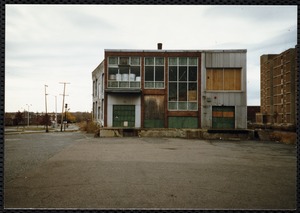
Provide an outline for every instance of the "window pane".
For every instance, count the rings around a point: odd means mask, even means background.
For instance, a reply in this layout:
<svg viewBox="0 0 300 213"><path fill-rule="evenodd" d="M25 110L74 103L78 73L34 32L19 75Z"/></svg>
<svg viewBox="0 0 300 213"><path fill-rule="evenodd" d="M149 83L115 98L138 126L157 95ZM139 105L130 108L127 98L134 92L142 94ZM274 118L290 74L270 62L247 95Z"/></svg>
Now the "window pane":
<svg viewBox="0 0 300 213"><path fill-rule="evenodd" d="M169 69L169 81L177 81L177 66L170 66Z"/></svg>
<svg viewBox="0 0 300 213"><path fill-rule="evenodd" d="M164 64L164 58L155 58L155 65L163 66Z"/></svg>
<svg viewBox="0 0 300 213"><path fill-rule="evenodd" d="M120 74L129 74L129 67L120 67Z"/></svg>
<svg viewBox="0 0 300 213"><path fill-rule="evenodd" d="M116 75L118 72L118 68L108 68L108 72L109 76L112 75Z"/></svg>
<svg viewBox="0 0 300 213"><path fill-rule="evenodd" d="M168 107L169 110L177 110L177 103L179 102L169 102Z"/></svg>
<svg viewBox="0 0 300 213"><path fill-rule="evenodd" d="M169 83L169 101L177 101L177 83Z"/></svg>
<svg viewBox="0 0 300 213"><path fill-rule="evenodd" d="M170 58L169 59L169 66L172 65L177 65L177 58L173 57L172 57Z"/></svg>
<svg viewBox="0 0 300 213"><path fill-rule="evenodd" d="M154 82L145 82L145 88L154 88L155 87Z"/></svg>
<svg viewBox="0 0 300 213"><path fill-rule="evenodd" d="M187 101L187 83L179 83L179 101Z"/></svg>
<svg viewBox="0 0 300 213"><path fill-rule="evenodd" d="M154 58L152 57L149 57L145 58L145 65L154 65Z"/></svg>
<svg viewBox="0 0 300 213"><path fill-rule="evenodd" d="M155 69L155 81L164 81L164 67L158 66L156 66Z"/></svg>
<svg viewBox="0 0 300 213"><path fill-rule="evenodd" d="M145 81L154 81L154 66L146 66L145 69Z"/></svg>
<svg viewBox="0 0 300 213"><path fill-rule="evenodd" d="M128 65L129 63L129 58L127 57L120 57L120 64L123 65Z"/></svg>
<svg viewBox="0 0 300 213"><path fill-rule="evenodd" d="M179 81L187 81L187 67L179 67Z"/></svg>
<svg viewBox="0 0 300 213"><path fill-rule="evenodd" d="M178 110L187 110L187 102L178 102Z"/></svg>
<svg viewBox="0 0 300 213"><path fill-rule="evenodd" d="M155 88L164 88L164 82L155 82Z"/></svg>
<svg viewBox="0 0 300 213"><path fill-rule="evenodd" d="M188 88L188 101L196 101L197 99L197 83L189 83Z"/></svg>
<svg viewBox="0 0 300 213"><path fill-rule="evenodd" d="M131 71L130 69L131 74L135 74L134 78L135 77L141 76L140 75L140 66L131 66Z"/></svg>
<svg viewBox="0 0 300 213"><path fill-rule="evenodd" d="M191 110L197 110L197 102L188 102L188 109Z"/></svg>
<svg viewBox="0 0 300 213"><path fill-rule="evenodd" d="M138 57L131 57L131 65L140 65L140 58Z"/></svg>
<svg viewBox="0 0 300 213"><path fill-rule="evenodd" d="M189 83L189 90L197 90L197 83Z"/></svg>
<svg viewBox="0 0 300 213"><path fill-rule="evenodd" d="M193 65L196 66L197 64L197 58L189 58L189 65Z"/></svg>
<svg viewBox="0 0 300 213"><path fill-rule="evenodd" d="M179 65L187 65L187 58L185 57L180 57L179 60Z"/></svg>
<svg viewBox="0 0 300 213"><path fill-rule="evenodd" d="M108 61L109 59L109 64L112 65L117 65L118 63L118 57L109 57Z"/></svg>
<svg viewBox="0 0 300 213"><path fill-rule="evenodd" d="M197 67L196 67L192 66L194 67L189 67L189 81L197 81Z"/></svg>

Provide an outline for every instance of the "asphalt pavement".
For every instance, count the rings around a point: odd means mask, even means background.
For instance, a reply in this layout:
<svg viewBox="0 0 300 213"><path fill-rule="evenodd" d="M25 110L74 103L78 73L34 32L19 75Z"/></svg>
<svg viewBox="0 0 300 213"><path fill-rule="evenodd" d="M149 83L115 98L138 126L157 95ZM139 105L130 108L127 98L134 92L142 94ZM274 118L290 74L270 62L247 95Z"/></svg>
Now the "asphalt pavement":
<svg viewBox="0 0 300 213"><path fill-rule="evenodd" d="M254 141L208 141L191 139L167 138L140 138L136 137L112 138L95 138L91 135L78 132L53 132L49 133L5 135L5 169L4 202L5 208L85 208L102 209L110 208L117 209L121 208L172 209L296 209L296 149L294 145L288 145L274 142Z"/></svg>

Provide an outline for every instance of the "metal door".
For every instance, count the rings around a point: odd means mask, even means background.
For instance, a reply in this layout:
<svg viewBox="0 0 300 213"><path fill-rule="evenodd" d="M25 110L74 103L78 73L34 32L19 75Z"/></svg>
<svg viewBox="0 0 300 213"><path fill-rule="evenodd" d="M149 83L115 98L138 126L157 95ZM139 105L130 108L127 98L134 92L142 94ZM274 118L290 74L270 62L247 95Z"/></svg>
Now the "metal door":
<svg viewBox="0 0 300 213"><path fill-rule="evenodd" d="M135 127L135 105L113 105L113 127Z"/></svg>
<svg viewBox="0 0 300 213"><path fill-rule="evenodd" d="M235 107L233 106L213 106L212 109L212 128L217 129L234 129L235 127Z"/></svg>

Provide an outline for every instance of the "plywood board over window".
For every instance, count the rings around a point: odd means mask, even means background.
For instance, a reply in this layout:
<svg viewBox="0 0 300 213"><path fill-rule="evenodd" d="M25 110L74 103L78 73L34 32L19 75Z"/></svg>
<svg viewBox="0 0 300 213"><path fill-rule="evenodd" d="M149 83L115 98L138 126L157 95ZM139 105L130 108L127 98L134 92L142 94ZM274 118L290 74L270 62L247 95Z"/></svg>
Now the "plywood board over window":
<svg viewBox="0 0 300 213"><path fill-rule="evenodd" d="M206 74L206 89L209 90L223 90L228 91L233 90L241 90L241 68L216 68L212 69L207 69Z"/></svg>
<svg viewBox="0 0 300 213"><path fill-rule="evenodd" d="M144 127L147 128L163 128L164 126L164 111L165 113L164 105L164 96L156 95L145 95L144 98Z"/></svg>

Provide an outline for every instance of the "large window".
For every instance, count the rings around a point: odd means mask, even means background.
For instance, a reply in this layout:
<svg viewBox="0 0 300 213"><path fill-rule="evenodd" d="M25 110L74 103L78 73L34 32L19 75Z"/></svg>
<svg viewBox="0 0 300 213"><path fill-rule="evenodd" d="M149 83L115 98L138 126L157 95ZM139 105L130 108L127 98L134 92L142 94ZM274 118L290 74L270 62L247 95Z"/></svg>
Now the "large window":
<svg viewBox="0 0 300 213"><path fill-rule="evenodd" d="M168 108L170 110L198 110L197 97L197 87L198 89L197 79L198 61L196 57L170 57L169 60L169 75L168 99L169 97Z"/></svg>
<svg viewBox="0 0 300 213"><path fill-rule="evenodd" d="M241 68L216 68L212 69L207 69L206 74L206 89L209 90L223 90L228 91L233 90L241 90Z"/></svg>
<svg viewBox="0 0 300 213"><path fill-rule="evenodd" d="M160 57L146 57L145 60L145 85L144 87L148 89L159 89L164 88L164 58Z"/></svg>
<svg viewBox="0 0 300 213"><path fill-rule="evenodd" d="M109 57L108 60L108 87L111 88L140 88L140 58L138 57Z"/></svg>

